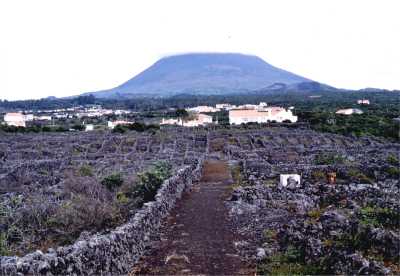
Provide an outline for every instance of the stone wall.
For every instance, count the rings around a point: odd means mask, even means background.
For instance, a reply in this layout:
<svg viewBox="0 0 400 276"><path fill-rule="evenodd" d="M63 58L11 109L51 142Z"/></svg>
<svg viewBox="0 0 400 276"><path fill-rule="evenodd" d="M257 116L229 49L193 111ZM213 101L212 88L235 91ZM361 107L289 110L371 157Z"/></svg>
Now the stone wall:
<svg viewBox="0 0 400 276"><path fill-rule="evenodd" d="M150 241L150 236L158 230L161 224L162 219L166 217L174 206L176 202L181 196L182 192L200 178L202 166L202 160L196 164L184 167L178 171L176 175L165 181L159 190L154 201L145 204L135 215L129 222L117 228L108 234L102 235L94 235L85 240L76 241L73 245L51 249L46 253L39 251L29 254L23 257L1 257L0 275L82 275L118 275L128 273L144 252L144 250Z"/></svg>

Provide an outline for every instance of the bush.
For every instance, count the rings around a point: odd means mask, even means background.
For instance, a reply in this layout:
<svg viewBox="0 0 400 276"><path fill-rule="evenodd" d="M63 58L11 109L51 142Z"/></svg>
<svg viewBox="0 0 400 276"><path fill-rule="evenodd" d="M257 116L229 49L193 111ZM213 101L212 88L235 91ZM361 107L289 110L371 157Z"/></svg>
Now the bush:
<svg viewBox="0 0 400 276"><path fill-rule="evenodd" d="M326 173L322 171L313 171L312 173L312 177L316 180L324 180L328 177L326 177Z"/></svg>
<svg viewBox="0 0 400 276"><path fill-rule="evenodd" d="M383 208L372 206L368 206L360 210L361 223L365 225L371 225L375 227L387 227L395 229L399 227L400 219L400 213L395 211L388 208Z"/></svg>
<svg viewBox="0 0 400 276"><path fill-rule="evenodd" d="M6 233L2 232L0 234L0 256L5 256L9 254L10 253L8 247L7 238Z"/></svg>
<svg viewBox="0 0 400 276"><path fill-rule="evenodd" d="M392 167L388 167L387 169L386 167L386 172L389 176L394 178L397 179L400 177L400 168Z"/></svg>
<svg viewBox="0 0 400 276"><path fill-rule="evenodd" d="M172 169L171 165L165 162L158 162L149 170L142 173L138 174L138 179L139 179L134 191L134 196L140 198L142 204L150 201L154 200L156 194L163 182L165 180L171 176L171 169Z"/></svg>
<svg viewBox="0 0 400 276"><path fill-rule="evenodd" d="M121 134L126 132L129 129L124 125L120 125L120 124L116 126L115 126L112 131L114 133L121 133Z"/></svg>
<svg viewBox="0 0 400 276"><path fill-rule="evenodd" d="M82 125L77 124L73 126L72 125L72 129L79 131L82 131L86 128Z"/></svg>
<svg viewBox="0 0 400 276"><path fill-rule="evenodd" d="M321 216L323 212L323 210L319 209L312 209L314 210L310 210L307 214L309 217L315 220L319 220L319 219Z"/></svg>
<svg viewBox="0 0 400 276"><path fill-rule="evenodd" d="M118 208L114 205L112 201L107 201L103 198L90 197L81 194L79 195L75 195L70 201L63 204L58 209L57 213L48 220L48 224L55 232L55 237L58 243L62 244L62 245L74 242L83 231L98 231L117 226L122 220Z"/></svg>
<svg viewBox="0 0 400 276"><path fill-rule="evenodd" d="M303 253L290 244L283 253L278 253L270 257L265 261L257 267L257 274L260 275L312 275L321 274L324 272L319 263L307 264L304 260Z"/></svg>
<svg viewBox="0 0 400 276"><path fill-rule="evenodd" d="M108 190L113 191L122 185L124 181L121 174L119 173L114 173L104 178L101 182L101 184L105 186Z"/></svg>
<svg viewBox="0 0 400 276"><path fill-rule="evenodd" d="M357 169L351 168L349 168L347 173L349 177L360 182L367 183L373 183L373 180L367 176Z"/></svg>
<svg viewBox="0 0 400 276"><path fill-rule="evenodd" d="M78 172L80 176L93 176L93 174L92 167L88 165L82 165L79 169L79 171Z"/></svg>
<svg viewBox="0 0 400 276"><path fill-rule="evenodd" d="M391 154L387 157L387 162L391 165L399 167L400 166L400 162L398 158L395 155Z"/></svg>
<svg viewBox="0 0 400 276"><path fill-rule="evenodd" d="M320 154L316 156L315 160L315 164L318 165L332 165L341 164L345 163L345 158L342 157L342 156L330 153L325 153L327 154Z"/></svg>

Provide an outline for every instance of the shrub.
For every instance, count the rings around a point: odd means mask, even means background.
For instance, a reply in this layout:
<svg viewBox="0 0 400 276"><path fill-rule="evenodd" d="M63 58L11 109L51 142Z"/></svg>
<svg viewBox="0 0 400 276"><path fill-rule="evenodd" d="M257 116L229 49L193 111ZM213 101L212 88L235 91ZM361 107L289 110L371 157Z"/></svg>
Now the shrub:
<svg viewBox="0 0 400 276"><path fill-rule="evenodd" d="M315 220L318 220L321 216L323 211L320 209L312 209L314 210L310 210L307 214L309 217Z"/></svg>
<svg viewBox="0 0 400 276"><path fill-rule="evenodd" d="M121 133L121 134L126 132L129 129L126 126L122 125L118 124L120 125L115 126L112 131L112 132L117 133Z"/></svg>
<svg viewBox="0 0 400 276"><path fill-rule="evenodd" d="M257 274L262 275L313 275L320 274L324 272L319 263L307 264L304 260L302 252L290 244L283 253L278 253L269 258L263 263L257 267Z"/></svg>
<svg viewBox="0 0 400 276"><path fill-rule="evenodd" d="M342 157L342 156L331 153L326 153L324 154L320 154L316 156L315 160L315 164L318 165L330 165L341 164L345 163L345 158Z"/></svg>
<svg viewBox="0 0 400 276"><path fill-rule="evenodd" d="M400 219L400 213L388 208L383 208L372 206L368 206L361 209L360 212L360 222L365 225L371 225L375 227L387 227L396 229L399 225Z"/></svg>
<svg viewBox="0 0 400 276"><path fill-rule="evenodd" d="M122 185L124 181L121 174L119 173L114 173L104 178L101 182L101 184L105 186L108 190L113 191Z"/></svg>
<svg viewBox="0 0 400 276"><path fill-rule="evenodd" d="M400 166L400 162L398 158L395 155L391 154L387 157L387 163L389 163L391 165L399 167Z"/></svg>
<svg viewBox="0 0 400 276"><path fill-rule="evenodd" d="M326 174L322 171L313 171L312 173L312 177L316 180L322 180L326 179Z"/></svg>
<svg viewBox="0 0 400 276"><path fill-rule="evenodd" d="M360 181L360 182L371 183L373 182L372 179L367 176L357 169L350 168L347 173L350 178Z"/></svg>
<svg viewBox="0 0 400 276"><path fill-rule="evenodd" d="M82 125L76 124L77 125L73 125L72 128L73 129L78 131L82 131L86 128Z"/></svg>
<svg viewBox="0 0 400 276"><path fill-rule="evenodd" d="M277 233L276 231L272 229L269 229L264 231L264 235L267 241L272 241L277 239Z"/></svg>
<svg viewBox="0 0 400 276"><path fill-rule="evenodd" d="M158 162L150 169L142 173L138 174L138 182L135 188L134 192L134 196L140 198L142 203L148 202L154 200L155 195L165 179L169 178L171 175L171 169L172 169L171 165L165 162Z"/></svg>
<svg viewBox="0 0 400 276"><path fill-rule="evenodd" d="M243 183L243 178L241 170L241 167L239 165L235 165L237 166L232 167L231 172L231 174L236 186L241 186Z"/></svg>
<svg viewBox="0 0 400 276"><path fill-rule="evenodd" d="M80 176L93 176L93 174L92 167L88 165L83 165L79 168L79 172L78 170Z"/></svg>
<svg viewBox="0 0 400 276"><path fill-rule="evenodd" d="M396 178L396 179L400 177L400 168L392 167L387 167L389 168L385 168L387 169L385 170L387 174L391 177Z"/></svg>
<svg viewBox="0 0 400 276"><path fill-rule="evenodd" d="M76 195L69 201L61 205L58 209L55 215L51 217L48 221L49 226L55 231L55 237L58 243L63 244L67 244L73 242L79 236L82 231L99 231L116 226L122 221L118 208L113 203L100 198L90 197L80 194L82 195Z"/></svg>

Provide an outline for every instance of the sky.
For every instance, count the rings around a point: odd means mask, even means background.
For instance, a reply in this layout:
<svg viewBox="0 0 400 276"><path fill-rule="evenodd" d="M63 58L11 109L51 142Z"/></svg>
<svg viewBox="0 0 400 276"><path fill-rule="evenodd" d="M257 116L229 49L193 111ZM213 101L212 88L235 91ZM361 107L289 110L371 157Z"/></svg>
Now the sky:
<svg viewBox="0 0 400 276"><path fill-rule="evenodd" d="M391 89L400 89L400 1L396 0L203 0L64 0L0 0L0 99L14 100L43 98L49 96L63 97L112 88L126 81L156 62L159 58L173 54L192 52L233 52L256 55L273 65L314 80L340 88L357 89L368 87Z"/></svg>

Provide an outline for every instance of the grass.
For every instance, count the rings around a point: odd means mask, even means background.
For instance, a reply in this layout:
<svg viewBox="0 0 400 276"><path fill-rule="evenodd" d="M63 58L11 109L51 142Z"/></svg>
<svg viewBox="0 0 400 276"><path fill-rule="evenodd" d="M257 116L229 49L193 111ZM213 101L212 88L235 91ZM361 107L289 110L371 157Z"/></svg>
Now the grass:
<svg viewBox="0 0 400 276"><path fill-rule="evenodd" d="M238 187L243 185L243 178L241 170L241 167L238 165L236 165L231 168L231 174L234 182L234 186Z"/></svg>
<svg viewBox="0 0 400 276"><path fill-rule="evenodd" d="M343 157L339 155L331 153L327 153L323 154L320 154L316 156L314 161L316 165L333 165L342 164L346 163L347 160Z"/></svg>
<svg viewBox="0 0 400 276"><path fill-rule="evenodd" d="M400 213L395 211L388 208L383 208L372 206L368 206L360 209L360 223L364 225L368 225L376 227L381 227L394 229L398 229L400 221Z"/></svg>
<svg viewBox="0 0 400 276"><path fill-rule="evenodd" d="M315 220L319 220L319 219L321 216L323 212L323 210L321 209L312 209L314 210L310 210L307 214L311 219Z"/></svg>
<svg viewBox="0 0 400 276"><path fill-rule="evenodd" d="M314 275L324 273L318 264L311 265L304 262L302 253L299 249L294 247L290 245L283 253L278 253L274 255L262 263L257 266L257 274L262 275Z"/></svg>

